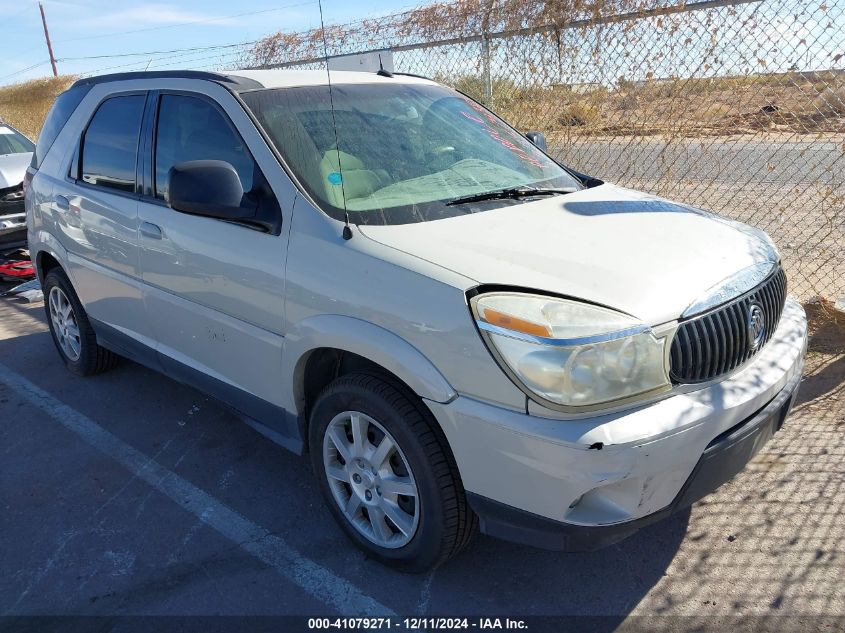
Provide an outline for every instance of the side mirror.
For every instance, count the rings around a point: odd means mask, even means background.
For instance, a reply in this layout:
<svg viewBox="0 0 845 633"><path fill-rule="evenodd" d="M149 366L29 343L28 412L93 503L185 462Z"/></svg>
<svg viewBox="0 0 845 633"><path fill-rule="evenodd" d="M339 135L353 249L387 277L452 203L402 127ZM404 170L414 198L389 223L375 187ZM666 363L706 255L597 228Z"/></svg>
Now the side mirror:
<svg viewBox="0 0 845 633"><path fill-rule="evenodd" d="M547 143L544 134L538 131L529 131L524 134L528 140L537 147L544 152L548 151L547 150Z"/></svg>
<svg viewBox="0 0 845 633"><path fill-rule="evenodd" d="M168 202L173 209L181 212L208 217L233 220L254 218L257 208L256 204L245 204L243 187L236 171L228 162L216 160L197 160L175 164L168 172Z"/></svg>

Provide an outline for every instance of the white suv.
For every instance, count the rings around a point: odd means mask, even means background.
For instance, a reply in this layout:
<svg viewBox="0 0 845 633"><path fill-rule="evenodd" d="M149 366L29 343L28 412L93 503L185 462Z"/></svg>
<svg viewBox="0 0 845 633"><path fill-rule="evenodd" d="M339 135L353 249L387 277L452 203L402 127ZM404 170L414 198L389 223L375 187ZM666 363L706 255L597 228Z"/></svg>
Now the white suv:
<svg viewBox="0 0 845 633"><path fill-rule="evenodd" d="M41 134L27 180L28 240L44 290L52 335L64 364L80 375L99 373L123 355L207 392L238 411L250 425L295 452L308 454L331 512L352 540L377 559L412 572L430 568L461 549L475 531L548 548L576 550L603 547L691 503L733 476L784 422L801 378L807 327L801 305L788 297L777 251L765 233L690 207L601 182L562 166L541 150L543 136L532 132L533 144L472 99L430 80L397 74L333 72L330 87L325 72L249 71L221 74L183 71L121 74L80 80L58 98Z"/></svg>

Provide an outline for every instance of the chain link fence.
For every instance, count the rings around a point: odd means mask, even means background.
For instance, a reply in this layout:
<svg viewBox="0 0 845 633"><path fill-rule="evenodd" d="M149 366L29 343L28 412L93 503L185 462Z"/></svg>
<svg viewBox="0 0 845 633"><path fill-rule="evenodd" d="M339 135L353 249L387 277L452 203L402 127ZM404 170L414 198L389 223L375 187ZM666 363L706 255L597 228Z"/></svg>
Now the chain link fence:
<svg viewBox="0 0 845 633"><path fill-rule="evenodd" d="M845 0L721 0L691 3L610 1L589 3L467 0L451 4L437 4L394 16L326 28L329 56L391 48L396 71L420 74L450 84L491 107L519 129L544 131L553 156L579 170L618 184L670 197L763 228L776 240L789 275L791 291L803 298L845 298ZM325 67L322 31L276 34L248 49L242 62L255 67Z"/></svg>

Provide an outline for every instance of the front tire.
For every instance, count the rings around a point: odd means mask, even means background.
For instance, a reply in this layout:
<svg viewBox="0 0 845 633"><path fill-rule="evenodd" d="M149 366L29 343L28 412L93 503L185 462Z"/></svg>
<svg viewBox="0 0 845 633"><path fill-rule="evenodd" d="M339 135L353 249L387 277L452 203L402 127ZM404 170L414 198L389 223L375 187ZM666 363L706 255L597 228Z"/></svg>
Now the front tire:
<svg viewBox="0 0 845 633"><path fill-rule="evenodd" d="M353 373L339 378L326 387L317 399L310 418L309 446L312 463L321 490L335 518L353 542L367 554L383 563L407 572L422 572L432 568L458 552L467 544L477 528L477 519L467 503L456 465L440 429L415 396L381 376L367 373Z"/></svg>
<svg viewBox="0 0 845 633"><path fill-rule="evenodd" d="M68 369L77 375L86 376L97 374L112 368L119 358L114 353L98 345L95 333L81 303L64 271L59 268L54 268L46 274L43 288L47 318L53 340L61 358Z"/></svg>

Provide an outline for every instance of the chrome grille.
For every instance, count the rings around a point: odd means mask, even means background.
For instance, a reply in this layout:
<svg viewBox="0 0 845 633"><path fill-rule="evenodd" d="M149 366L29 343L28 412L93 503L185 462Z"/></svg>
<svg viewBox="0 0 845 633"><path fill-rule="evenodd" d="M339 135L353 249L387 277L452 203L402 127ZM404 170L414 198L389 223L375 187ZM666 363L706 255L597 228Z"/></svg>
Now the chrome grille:
<svg viewBox="0 0 845 633"><path fill-rule="evenodd" d="M711 311L682 322L679 327L672 342L670 375L674 383L693 383L709 381L732 371L747 362L765 346L779 323L786 296L786 279L783 269L779 268L759 285L745 294ZM752 341L753 328L749 328L749 322L756 310L754 304L762 314L763 332Z"/></svg>

